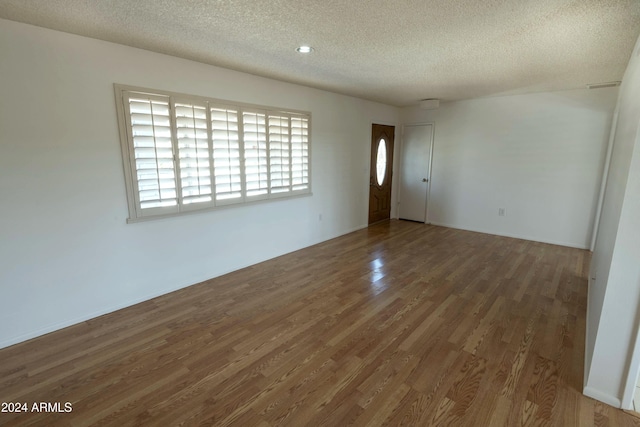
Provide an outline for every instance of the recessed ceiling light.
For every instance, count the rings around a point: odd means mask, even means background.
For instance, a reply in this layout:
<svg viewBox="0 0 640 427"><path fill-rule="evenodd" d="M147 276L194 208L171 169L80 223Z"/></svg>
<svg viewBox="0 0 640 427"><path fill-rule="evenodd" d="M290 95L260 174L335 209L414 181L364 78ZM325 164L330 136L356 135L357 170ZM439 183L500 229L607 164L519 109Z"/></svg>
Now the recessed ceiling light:
<svg viewBox="0 0 640 427"><path fill-rule="evenodd" d="M314 50L311 46L303 45L296 48L296 50L297 52L302 53L310 53Z"/></svg>

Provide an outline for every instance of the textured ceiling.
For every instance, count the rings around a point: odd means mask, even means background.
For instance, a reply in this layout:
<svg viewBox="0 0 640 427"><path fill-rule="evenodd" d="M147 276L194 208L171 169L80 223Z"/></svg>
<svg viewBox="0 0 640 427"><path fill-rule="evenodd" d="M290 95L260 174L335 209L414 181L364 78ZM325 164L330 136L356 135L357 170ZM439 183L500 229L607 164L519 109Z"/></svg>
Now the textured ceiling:
<svg viewBox="0 0 640 427"><path fill-rule="evenodd" d="M445 101L497 95L578 88L584 88L586 84L620 80L640 31L640 0L372 0L368 1L338 0L44 0L0 0L0 17L167 54L255 74L400 106L411 105L425 98L439 98ZM304 56L294 51L299 44L309 44L316 49L312 54Z"/></svg>

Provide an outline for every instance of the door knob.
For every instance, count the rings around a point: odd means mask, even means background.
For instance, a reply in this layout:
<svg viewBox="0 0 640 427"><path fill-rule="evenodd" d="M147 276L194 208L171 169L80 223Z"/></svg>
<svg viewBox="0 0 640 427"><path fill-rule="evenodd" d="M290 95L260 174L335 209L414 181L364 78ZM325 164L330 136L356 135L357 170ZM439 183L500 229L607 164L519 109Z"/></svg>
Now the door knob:
<svg viewBox="0 0 640 427"><path fill-rule="evenodd" d="M428 182L428 179L424 178L423 177L422 182Z"/></svg>

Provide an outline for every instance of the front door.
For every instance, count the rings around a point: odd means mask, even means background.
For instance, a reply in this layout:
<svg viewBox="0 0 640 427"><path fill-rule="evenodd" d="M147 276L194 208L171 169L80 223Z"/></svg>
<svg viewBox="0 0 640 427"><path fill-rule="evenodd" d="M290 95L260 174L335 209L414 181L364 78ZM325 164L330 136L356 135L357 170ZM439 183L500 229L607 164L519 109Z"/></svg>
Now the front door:
<svg viewBox="0 0 640 427"><path fill-rule="evenodd" d="M392 173L394 138L395 127L391 126L372 124L370 176L369 213L368 220L369 224L384 220L390 218Z"/></svg>

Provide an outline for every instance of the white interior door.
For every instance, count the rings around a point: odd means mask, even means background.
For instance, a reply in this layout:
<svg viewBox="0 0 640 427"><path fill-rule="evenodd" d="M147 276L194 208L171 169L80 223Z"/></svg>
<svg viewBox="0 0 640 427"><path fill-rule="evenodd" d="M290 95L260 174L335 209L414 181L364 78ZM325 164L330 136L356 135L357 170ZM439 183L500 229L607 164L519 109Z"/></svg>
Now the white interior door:
<svg viewBox="0 0 640 427"><path fill-rule="evenodd" d="M427 222L427 206L430 175L433 127L430 123L425 125L406 125L403 130L401 159L400 163L399 218L421 222Z"/></svg>

